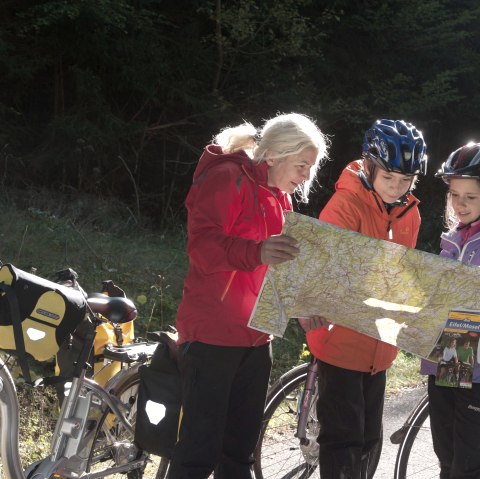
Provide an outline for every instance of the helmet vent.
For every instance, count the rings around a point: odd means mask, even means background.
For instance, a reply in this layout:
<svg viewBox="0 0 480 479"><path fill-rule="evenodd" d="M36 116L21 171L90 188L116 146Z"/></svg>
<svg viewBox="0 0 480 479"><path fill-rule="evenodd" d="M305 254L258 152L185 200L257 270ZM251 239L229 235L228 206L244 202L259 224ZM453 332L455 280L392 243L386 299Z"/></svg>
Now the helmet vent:
<svg viewBox="0 0 480 479"><path fill-rule="evenodd" d="M382 168L388 171L392 171L410 175L425 174L427 158L426 151L426 144L420 131L416 129L413 125L402 120L394 120L382 119L376 121L372 126L365 134L363 149L364 154L368 154L370 158Z"/></svg>

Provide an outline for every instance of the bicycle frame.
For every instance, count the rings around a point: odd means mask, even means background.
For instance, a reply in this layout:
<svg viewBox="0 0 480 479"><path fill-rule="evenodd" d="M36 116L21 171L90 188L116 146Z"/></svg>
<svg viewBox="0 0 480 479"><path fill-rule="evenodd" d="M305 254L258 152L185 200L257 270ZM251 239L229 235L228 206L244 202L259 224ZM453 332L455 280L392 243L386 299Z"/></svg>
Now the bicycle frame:
<svg viewBox="0 0 480 479"><path fill-rule="evenodd" d="M52 441L51 455L49 459L43 459L39 465L32 465L27 471L27 477L30 470L35 470L35 476L49 478L54 473L65 475L84 471L89 457L82 455L83 451L89 452L93 441L95 431L86 431L88 419L96 407L94 398L99 402L98 406L105 404L133 437L134 432L131 424L125 417L120 401L95 382L85 377L73 379L70 393L64 402ZM142 460L109 469L108 474L126 472L141 466ZM105 477L106 473L99 474L81 474L86 478ZM102 411L98 407L98 417ZM76 470L71 470L73 465Z"/></svg>
<svg viewBox="0 0 480 479"><path fill-rule="evenodd" d="M86 473L91 449L96 437L98 421L106 411L111 411L117 421L133 437L135 431L126 416L127 410L115 393L126 378L135 374L140 366L141 361L118 373L103 387L93 380L86 377L89 356L93 348L96 324L99 320L95 312L90 309L85 321L90 321L92 331L85 336L83 346L77 361L70 389L63 402L52 439L49 456L32 464L24 471L19 454L19 422L20 408L15 385L11 374L6 364L0 358L0 453L6 476L10 479L24 479L28 478L45 479L58 475L66 477L78 477L94 479L117 473L123 473L140 468L145 464L145 454L139 455L138 450L133 444L133 440L119 444L115 452L115 466L102 471ZM113 438L113 434L106 428L103 432ZM118 312L118 297L116 306Z"/></svg>
<svg viewBox="0 0 480 479"><path fill-rule="evenodd" d="M310 443L311 440L307 438L307 433L306 428L308 420L308 417L315 388L315 382L317 377L318 363L316 358L313 357L308 367L305 384L305 386L302 397L297 428L296 437L300 439L300 444L306 446Z"/></svg>
<svg viewBox="0 0 480 479"><path fill-rule="evenodd" d="M313 357L310 362L297 366L283 374L271 387L267 395L266 406L259 439L254 455L255 459L254 472L256 479L262 479L278 477L297 479L309 477L320 477L319 466L319 444L317 440L320 429L320 425L317 415L317 382L321 380L318 376L320 361ZM380 457L382 442L380 440L372 451L367 473L369 478L373 477Z"/></svg>
<svg viewBox="0 0 480 479"><path fill-rule="evenodd" d="M428 425L429 407L428 394L425 394L411 412L403 425L390 436L391 443L399 445L395 464L394 475L394 479L404 479L409 476L416 477L438 477L440 472L438 462L433 449L431 432Z"/></svg>

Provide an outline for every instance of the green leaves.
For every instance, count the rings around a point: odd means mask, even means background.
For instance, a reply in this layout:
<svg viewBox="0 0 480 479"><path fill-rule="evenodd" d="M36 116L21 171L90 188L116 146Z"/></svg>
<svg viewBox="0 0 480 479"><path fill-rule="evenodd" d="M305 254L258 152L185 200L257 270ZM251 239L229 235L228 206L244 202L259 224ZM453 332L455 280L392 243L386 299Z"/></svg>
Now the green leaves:
<svg viewBox="0 0 480 479"><path fill-rule="evenodd" d="M62 188L79 187L75 172L95 169L98 189L125 196L149 211L160 217L175 204L180 211L199 149L221 128L247 119L256 124L280 111L300 111L315 117L326 133L333 135L333 155L343 159L332 165L332 182L346 162L359 152L362 132L377 116L405 117L424 130L428 144L434 136L441 151L451 147L440 143L453 136L437 133L478 123L480 76L480 34L477 27L480 6L473 0L406 0L328 1L310 0L188 0L181 5L153 0L20 0L0 5L0 140L25 160L26 169L8 168L9 181L36 182L41 174L41 182ZM96 150L79 168L73 151L80 137ZM125 163L118 165L119 154ZM135 188L122 189L135 183Z"/></svg>

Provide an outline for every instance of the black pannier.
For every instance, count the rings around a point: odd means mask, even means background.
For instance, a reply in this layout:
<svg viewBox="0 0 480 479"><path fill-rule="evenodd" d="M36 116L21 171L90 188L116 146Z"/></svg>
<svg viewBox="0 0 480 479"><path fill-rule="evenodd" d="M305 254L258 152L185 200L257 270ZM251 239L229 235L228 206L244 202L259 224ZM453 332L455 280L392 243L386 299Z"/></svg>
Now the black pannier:
<svg viewBox="0 0 480 479"><path fill-rule="evenodd" d="M181 416L181 384L177 361L172 352L172 348L167 345L174 340L170 334L162 331L158 336L160 341L149 365L144 365L139 368L140 376L140 383L137 404L137 411L135 431L135 444L140 448L150 453L164 457L170 458L177 439L179 423Z"/></svg>

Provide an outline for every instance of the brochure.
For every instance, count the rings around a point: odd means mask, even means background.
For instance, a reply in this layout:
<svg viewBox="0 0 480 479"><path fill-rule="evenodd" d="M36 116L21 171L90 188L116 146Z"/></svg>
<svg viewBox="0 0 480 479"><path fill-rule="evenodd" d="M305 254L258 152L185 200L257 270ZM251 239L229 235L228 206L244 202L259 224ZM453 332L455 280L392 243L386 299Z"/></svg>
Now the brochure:
<svg viewBox="0 0 480 479"><path fill-rule="evenodd" d="M449 311L445 326L440 334L428 359L437 363L436 384L440 386L466 388L472 388L472 379L480 377L479 350L480 324L480 310L470 310L458 308Z"/></svg>

